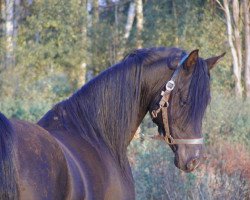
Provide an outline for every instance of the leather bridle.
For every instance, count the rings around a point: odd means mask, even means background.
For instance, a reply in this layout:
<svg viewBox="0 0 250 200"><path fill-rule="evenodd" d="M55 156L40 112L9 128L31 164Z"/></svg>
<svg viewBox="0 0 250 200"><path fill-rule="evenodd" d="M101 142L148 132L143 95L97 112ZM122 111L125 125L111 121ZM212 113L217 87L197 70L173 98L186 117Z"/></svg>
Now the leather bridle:
<svg viewBox="0 0 250 200"><path fill-rule="evenodd" d="M154 109L151 113L152 118L156 118L159 112L161 111L162 113L162 118L165 131L164 141L168 144L170 145L179 144L203 144L204 140L203 137L199 138L191 139L175 139L171 136L169 126L168 112L169 102L168 103L171 93L175 86L175 81L179 73L182 68L183 63L185 62L188 57L188 55L185 55L178 64L178 65L171 78L167 83L165 87L165 91L163 91L161 92L161 96L162 96L159 103L159 108L155 110Z"/></svg>

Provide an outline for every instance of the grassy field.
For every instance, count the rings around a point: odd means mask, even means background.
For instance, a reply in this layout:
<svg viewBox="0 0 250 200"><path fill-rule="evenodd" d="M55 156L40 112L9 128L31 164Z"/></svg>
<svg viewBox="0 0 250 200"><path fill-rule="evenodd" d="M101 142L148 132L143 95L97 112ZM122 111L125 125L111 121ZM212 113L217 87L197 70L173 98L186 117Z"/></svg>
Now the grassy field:
<svg viewBox="0 0 250 200"><path fill-rule="evenodd" d="M219 95L215 95L209 107L205 118L203 131L206 138L206 150L207 160L193 173L187 174L177 169L174 165L173 158L173 154L169 147L163 142L151 140L146 140L142 142L139 140L134 140L131 145L129 151L129 155L136 184L136 192L138 200L152 199L153 200L169 199L178 200L186 199L219 200L223 199L238 200L246 200L250 199L250 125L250 108L249 103L241 103L235 99L222 97ZM150 120L148 115L141 126L143 135L154 134L157 130Z"/></svg>

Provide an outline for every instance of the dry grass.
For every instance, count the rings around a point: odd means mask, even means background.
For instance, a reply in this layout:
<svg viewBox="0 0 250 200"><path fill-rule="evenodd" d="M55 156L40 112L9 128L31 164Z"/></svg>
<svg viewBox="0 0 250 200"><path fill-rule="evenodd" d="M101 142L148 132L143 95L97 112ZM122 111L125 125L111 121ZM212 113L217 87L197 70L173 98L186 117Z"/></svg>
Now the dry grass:
<svg viewBox="0 0 250 200"><path fill-rule="evenodd" d="M206 166L206 170L210 171L215 171L220 170L224 172L229 175L231 175L235 173L240 173L250 184L250 153L245 145L238 143L231 143L226 141L222 141L218 140L215 145L209 146L208 151L208 158L209 162Z"/></svg>
<svg viewBox="0 0 250 200"><path fill-rule="evenodd" d="M135 142L130 149L130 158L133 170L136 186L137 200L153 199L157 200L162 199L190 199L219 200L224 199L231 200L246 200L250 199L250 153L245 146L236 143L236 144L223 141L217 141L215 145L211 145L207 147L207 153L208 159L196 172L189 174L182 173L175 167L172 160L170 159L172 152L163 145L159 145L159 142L155 142L149 141L142 144Z"/></svg>

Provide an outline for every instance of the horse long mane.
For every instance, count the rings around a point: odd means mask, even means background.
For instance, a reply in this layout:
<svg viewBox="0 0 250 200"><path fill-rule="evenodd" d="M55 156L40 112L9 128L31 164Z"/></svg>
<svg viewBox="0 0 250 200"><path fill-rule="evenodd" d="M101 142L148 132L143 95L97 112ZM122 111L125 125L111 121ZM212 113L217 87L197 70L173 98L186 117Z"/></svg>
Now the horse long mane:
<svg viewBox="0 0 250 200"><path fill-rule="evenodd" d="M14 153L13 146L14 141L13 140L13 128L9 120L1 113L0 114L0 199L17 199L18 197L18 193L17 184L15 176L15 170L13 158Z"/></svg>
<svg viewBox="0 0 250 200"><path fill-rule="evenodd" d="M134 120L136 119L139 112L139 104L141 92L141 85L143 70L143 62L150 57L150 50L144 49L129 55L120 62L105 71L85 85L68 99L59 103L54 109L66 112L67 117L78 134L94 146L105 144L111 152L121 165L124 165L124 157L126 153L127 146L132 138L128 136L135 132L129 125L135 123ZM64 123L65 127L70 132L72 127L71 127L66 123Z"/></svg>
<svg viewBox="0 0 250 200"><path fill-rule="evenodd" d="M126 149L135 131L131 124L139 126L138 117L140 111L138 105L144 106L146 115L148 105L143 101L148 95L147 91L142 90L143 80L146 71L156 67L168 66L170 70L174 71L174 60L180 60L185 51L177 48L169 48L161 47L159 48L141 49L133 52L127 56L119 63L111 67L89 82L69 98L57 104L53 109L60 113L63 121L64 127L70 132L78 134L94 146L99 145L106 145L110 151L123 167L126 163ZM192 75L192 78L189 89L190 104L188 112L192 122L196 123L202 118L209 99L209 77L207 80L205 64L200 58ZM163 86L154 92L160 92ZM161 53L168 50L168 54L163 54ZM160 77L152 77L156 79Z"/></svg>

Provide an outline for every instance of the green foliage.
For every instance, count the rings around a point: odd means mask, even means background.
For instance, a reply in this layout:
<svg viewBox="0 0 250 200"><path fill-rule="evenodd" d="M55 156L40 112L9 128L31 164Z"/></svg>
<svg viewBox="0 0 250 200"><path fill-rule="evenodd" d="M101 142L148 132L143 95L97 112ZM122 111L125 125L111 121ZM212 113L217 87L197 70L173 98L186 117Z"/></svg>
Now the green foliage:
<svg viewBox="0 0 250 200"><path fill-rule="evenodd" d="M212 101L210 106L208 107L208 111L205 119L204 128L204 134L206 134L208 143L216 142L218 137L227 140L244 144L248 146L250 145L250 102L243 102L239 99L232 96L227 96L220 94L215 93L212 97Z"/></svg>
<svg viewBox="0 0 250 200"><path fill-rule="evenodd" d="M4 99L6 100L0 102L0 109L2 113L11 118L24 119L35 122L45 114L44 112L45 110L49 110L51 107L51 102L46 101L42 101L36 102L37 101L32 102L29 100L17 100L10 98L12 99Z"/></svg>
<svg viewBox="0 0 250 200"><path fill-rule="evenodd" d="M36 77L48 76L48 73L62 71L70 77L71 81L77 81L77 77L72 77L74 70L79 70L79 66L86 60L86 40L84 40L84 36L83 29L86 29L85 24L86 20L86 8L76 0L68 1L65 0L61 1L47 0L45 1L37 1L32 4L29 9L30 14L20 23L19 32L17 43L16 57L17 67L23 70L35 70Z"/></svg>
<svg viewBox="0 0 250 200"><path fill-rule="evenodd" d="M182 179L181 172L177 170L173 164L172 154L165 144L158 141L148 141L141 144L138 142L134 142L130 148L136 149L136 161L133 167L133 173L136 183L136 191L138 200L149 199L166 199L167 196L170 199L182 196L186 196L189 190L195 182L195 175L191 175L185 176L186 180L185 184L179 184L183 181Z"/></svg>
<svg viewBox="0 0 250 200"><path fill-rule="evenodd" d="M201 57L208 58L212 56L218 55L224 52L228 52L216 68L212 70L211 75L213 83L213 90L219 90L224 93L232 92L231 91L234 85L231 68L231 59L229 46L225 45L227 40L226 34L226 27L224 23L220 18L217 13L213 10L209 4L203 1L198 1L186 2L185 6L183 5L183 1L161 1L160 3L156 3L153 1L148 2L145 7L144 13L146 17L145 22L145 29L143 34L144 46L148 47L157 46L175 46L191 51L195 49L200 49L200 53Z"/></svg>
<svg viewBox="0 0 250 200"><path fill-rule="evenodd" d="M35 121L45 113L52 105L60 100L65 98L76 89L77 82L80 76L85 76L85 74L79 74L79 69L82 63L86 63L87 55L87 41L83 31L86 27L87 16L86 6L77 0L73 0L69 1L65 0L47 0L45 1L36 1L29 5L23 5L24 12L22 13L22 17L19 22L18 35L16 39L17 44L15 50L16 62L16 66L4 68L3 62L0 64L0 87L1 111L11 117L20 118ZM4 62L5 47L1 45L0 50L0 59ZM0 43L4 44L5 37L1 37Z"/></svg>
<svg viewBox="0 0 250 200"><path fill-rule="evenodd" d="M71 93L71 89L68 78L65 74L54 74L50 76L44 77L35 76L36 72L31 69L24 76L24 72L18 73L19 71L13 74L14 70L8 70L1 74L0 73L0 78L2 81L1 95L0 108L1 112L5 114L9 117L14 118L29 120L35 122L44 115L47 111L51 109L54 104L64 99ZM22 81L22 84L19 84L19 81ZM24 78L28 75L27 79Z"/></svg>
<svg viewBox="0 0 250 200"><path fill-rule="evenodd" d="M87 20L83 14L84 8L80 9L78 1L74 0L71 1L47 0L45 1L37 1L32 4L30 10L31 14L27 17L20 27L18 39L19 46L21 47L19 54L19 62L23 62L29 66L36 66L35 60L36 61L67 67L73 66L81 62L82 53L80 52L84 49L82 37L83 20ZM33 59L27 59L23 60L21 56L26 54L25 50L29 51L33 50L31 53Z"/></svg>

